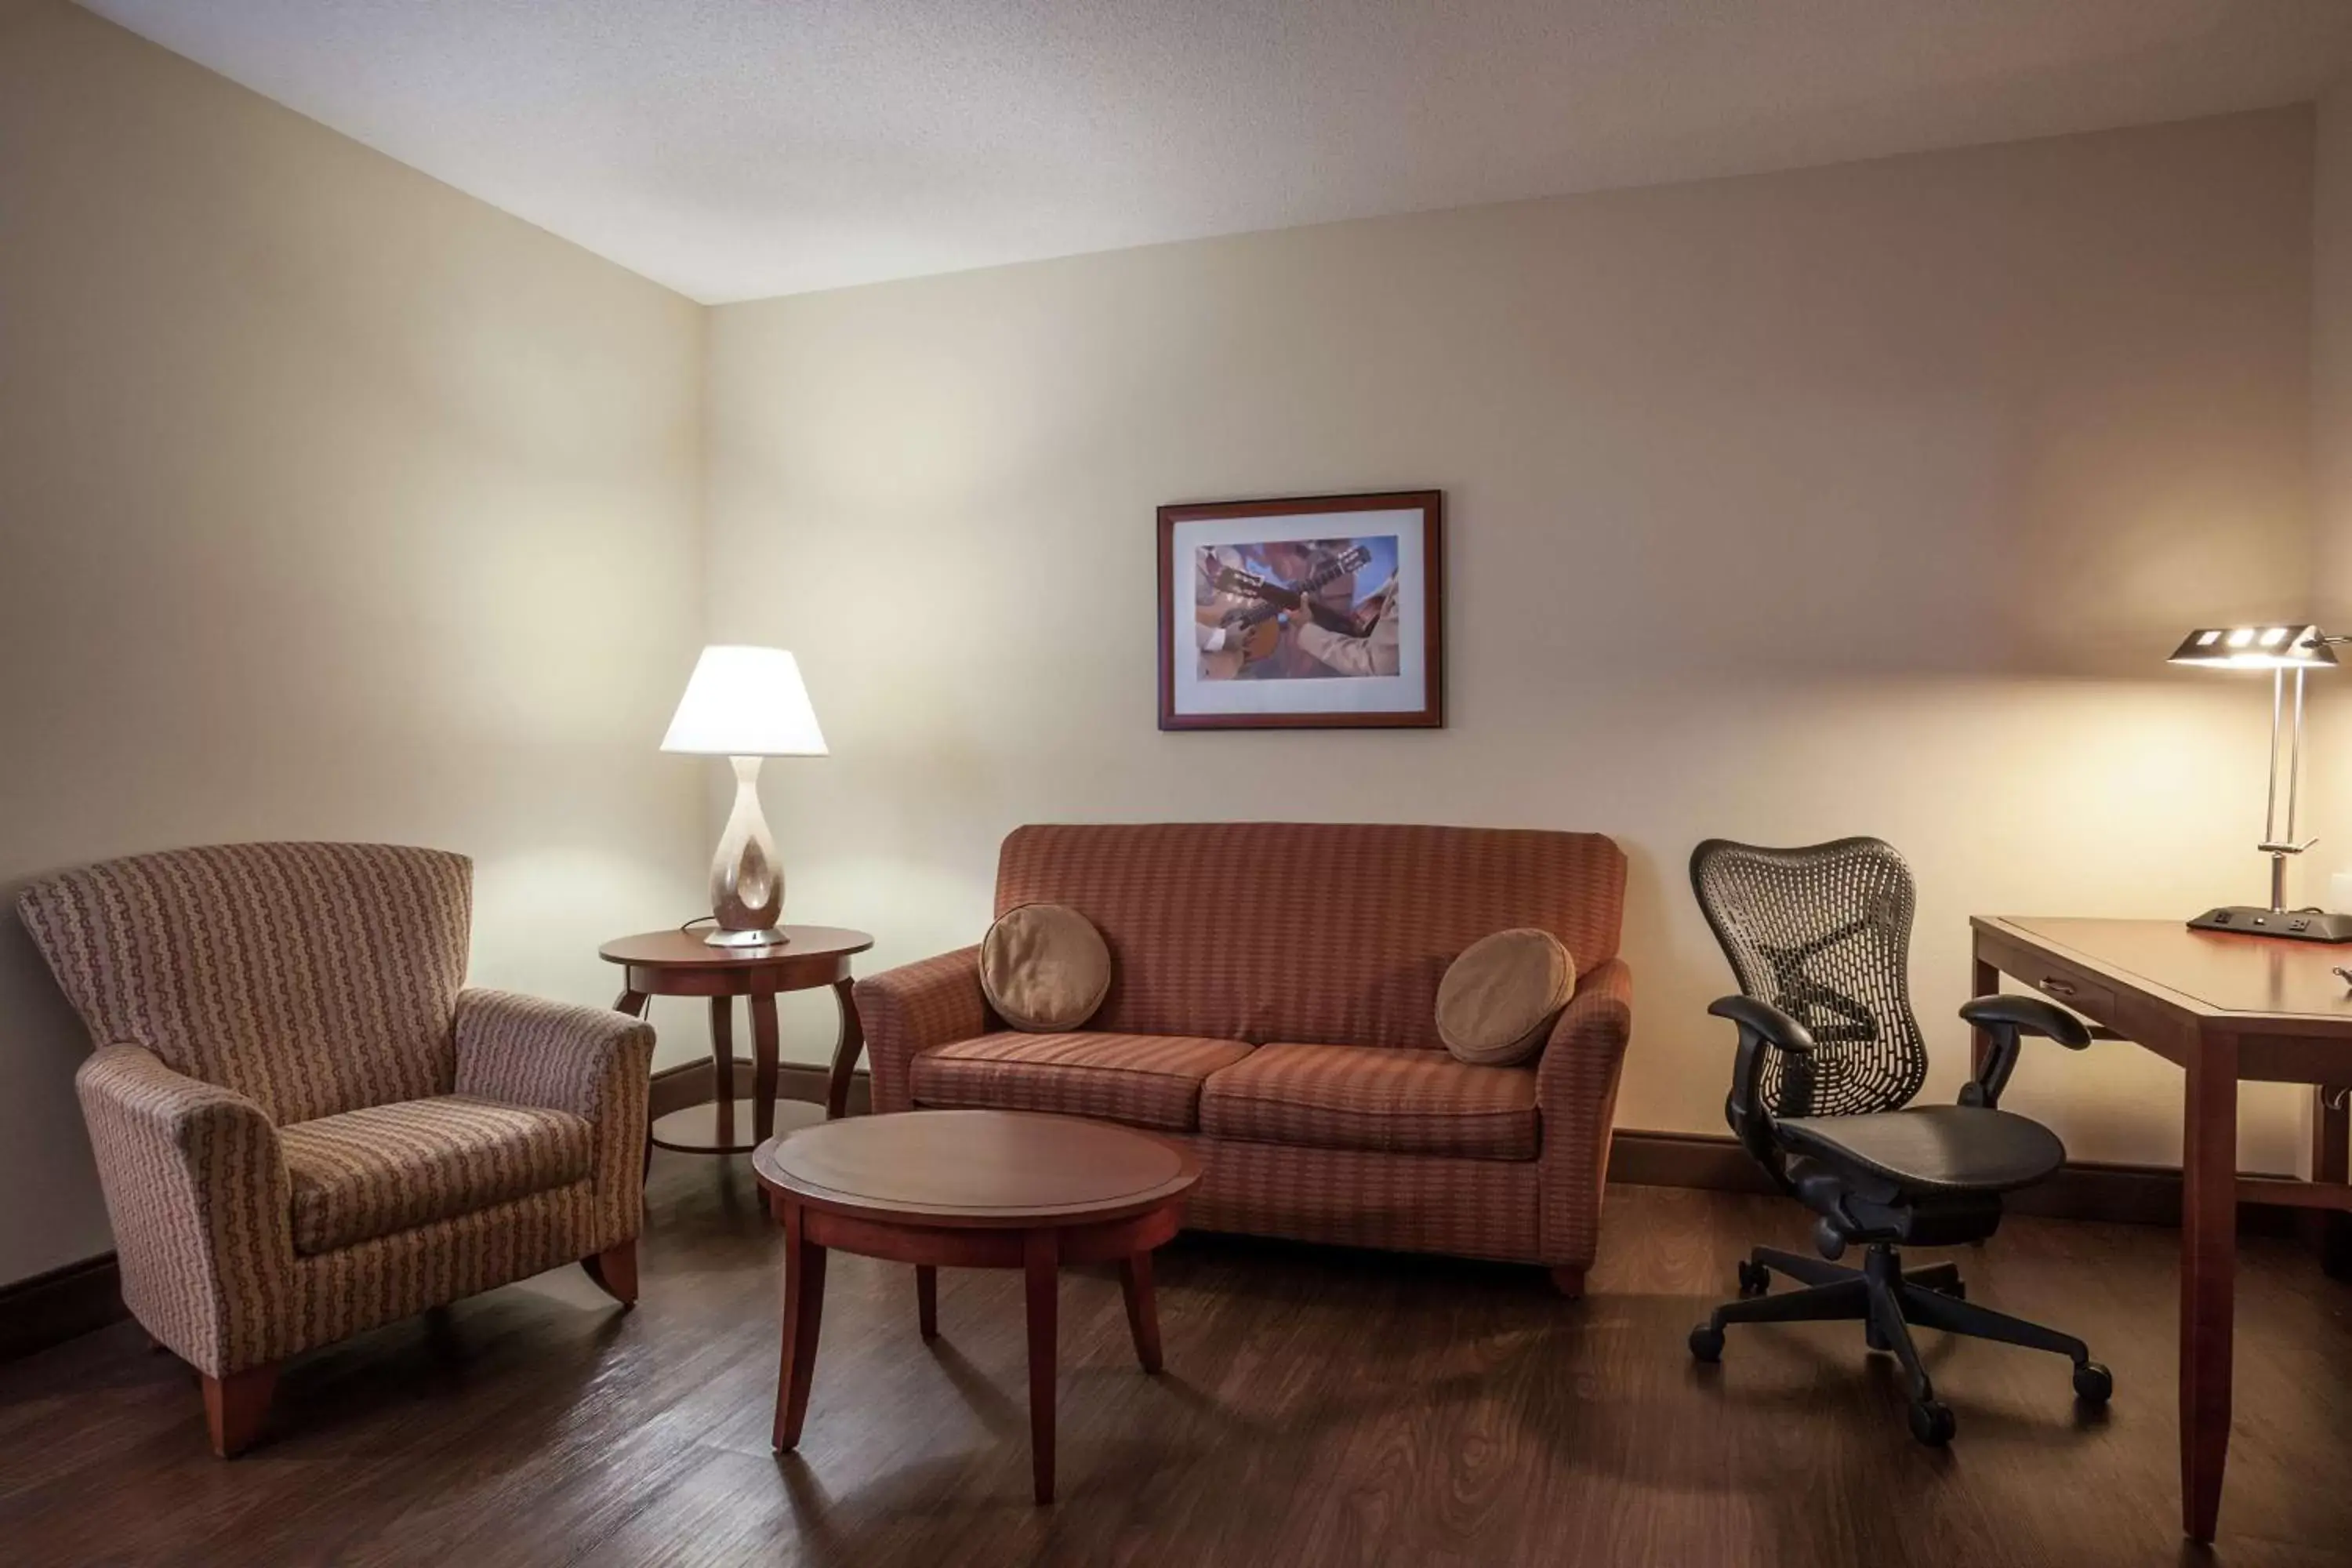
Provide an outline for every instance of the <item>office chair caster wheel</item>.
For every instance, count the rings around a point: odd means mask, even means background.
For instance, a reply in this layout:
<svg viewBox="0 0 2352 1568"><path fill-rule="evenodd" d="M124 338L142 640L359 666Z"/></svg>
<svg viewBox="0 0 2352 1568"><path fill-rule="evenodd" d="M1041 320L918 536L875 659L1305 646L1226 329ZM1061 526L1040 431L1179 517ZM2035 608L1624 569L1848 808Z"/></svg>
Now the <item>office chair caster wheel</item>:
<svg viewBox="0 0 2352 1568"><path fill-rule="evenodd" d="M1742 1260L1738 1267L1738 1293L1743 1299L1765 1295L1769 1288L1770 1273L1767 1266L1749 1260Z"/></svg>
<svg viewBox="0 0 2352 1568"><path fill-rule="evenodd" d="M1957 1430L1956 1419L1950 1408L1939 1400L1914 1400L1909 1406L1909 1422L1914 1437L1923 1445L1932 1447L1942 1447L1950 1442Z"/></svg>
<svg viewBox="0 0 2352 1568"><path fill-rule="evenodd" d="M1711 1363L1718 1362L1724 1346L1723 1331L1710 1323L1703 1323L1691 1330L1688 1339L1689 1350L1694 1358L1701 1363Z"/></svg>
<svg viewBox="0 0 2352 1568"><path fill-rule="evenodd" d="M2108 1368L2095 1361L2087 1361L2074 1368L2073 1378L2074 1388L2076 1398L2084 1403L2095 1405L2104 1405L2110 1400L2113 1390L2113 1377Z"/></svg>

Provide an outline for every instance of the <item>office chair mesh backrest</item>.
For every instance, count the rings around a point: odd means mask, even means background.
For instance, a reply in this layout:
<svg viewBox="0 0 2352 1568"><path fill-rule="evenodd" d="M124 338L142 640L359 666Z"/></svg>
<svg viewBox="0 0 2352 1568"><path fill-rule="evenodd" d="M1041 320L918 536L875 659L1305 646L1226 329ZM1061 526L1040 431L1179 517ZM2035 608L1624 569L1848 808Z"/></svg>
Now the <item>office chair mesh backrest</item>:
<svg viewBox="0 0 2352 1568"><path fill-rule="evenodd" d="M1765 1102L1778 1115L1843 1115L1892 1110L1906 1104L1925 1082L1927 1054L1907 995L1907 947L1916 900L1908 866L1892 847L1875 838L1853 837L1801 848L1768 848L1709 839L1693 852L1689 874L1696 898L1746 995L1778 1006L1808 1028L1818 1047L1810 1068L1770 1050L1760 1082Z"/></svg>

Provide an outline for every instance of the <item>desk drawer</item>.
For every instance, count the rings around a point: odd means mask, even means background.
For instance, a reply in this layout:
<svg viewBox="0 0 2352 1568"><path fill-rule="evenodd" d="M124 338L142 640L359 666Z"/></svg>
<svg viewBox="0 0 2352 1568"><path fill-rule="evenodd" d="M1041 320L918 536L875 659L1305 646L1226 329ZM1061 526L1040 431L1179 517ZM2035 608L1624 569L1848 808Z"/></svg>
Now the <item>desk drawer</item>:
<svg viewBox="0 0 2352 1568"><path fill-rule="evenodd" d="M2019 976L2059 1004L2100 1023L2112 1026L2116 1021L2116 998L2113 989L2067 965L2053 963L2044 958L2031 965L2029 973Z"/></svg>

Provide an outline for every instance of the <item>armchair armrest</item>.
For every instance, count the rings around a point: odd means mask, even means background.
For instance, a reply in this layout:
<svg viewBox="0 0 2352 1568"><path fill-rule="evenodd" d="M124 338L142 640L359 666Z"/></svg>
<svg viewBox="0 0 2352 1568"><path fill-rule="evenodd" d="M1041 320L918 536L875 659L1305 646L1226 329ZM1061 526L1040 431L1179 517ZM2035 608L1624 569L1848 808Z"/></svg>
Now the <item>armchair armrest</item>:
<svg viewBox="0 0 2352 1568"><path fill-rule="evenodd" d="M597 1247L609 1247L635 1237L641 1230L653 1027L622 1013L471 987L458 994L455 1016L456 1091L508 1103L570 1112L588 1121L592 1129Z"/></svg>
<svg viewBox="0 0 2352 1568"><path fill-rule="evenodd" d="M292 1241L290 1188L276 1128L258 1104L240 1093L178 1073L142 1046L121 1043L100 1047L79 1068L75 1079L117 1247L125 1303L152 1336L205 1374L219 1377L275 1361L297 1348L299 1311Z"/></svg>
<svg viewBox="0 0 2352 1568"><path fill-rule="evenodd" d="M1621 959L1612 959L1580 976L1574 995L1555 1024L1536 1067L1538 1108L1541 1125L1538 1240L1542 1261L1558 1269L1582 1270L1596 1255L1615 1100L1631 1029L1633 991L1630 967Z"/></svg>
<svg viewBox="0 0 2352 1568"><path fill-rule="evenodd" d="M1992 1044L1978 1077L1962 1087L1959 1103L1995 1109L2018 1060L2024 1034L2051 1039L2070 1049L2082 1050L2091 1044L2087 1027L2074 1016L2042 998L2014 994L2000 994L1971 999L1958 1009L1961 1018L1988 1034Z"/></svg>
<svg viewBox="0 0 2352 1568"><path fill-rule="evenodd" d="M873 1108L878 1113L911 1109L911 1064L915 1057L937 1047L987 1033L991 1021L979 974L979 949L976 944L856 981L853 994L869 1052Z"/></svg>
<svg viewBox="0 0 2352 1568"><path fill-rule="evenodd" d="M1811 1061L1816 1045L1807 1027L1775 1005L1743 994L1720 998L1709 1006L1709 1014L1733 1021L1739 1029L1731 1090L1726 1101L1726 1120L1744 1148L1760 1163L1776 1169L1777 1147L1770 1130L1771 1111L1763 1104L1762 1079L1768 1047L1786 1053L1784 1100L1793 1099L1800 1107L1810 1105L1812 1085Z"/></svg>

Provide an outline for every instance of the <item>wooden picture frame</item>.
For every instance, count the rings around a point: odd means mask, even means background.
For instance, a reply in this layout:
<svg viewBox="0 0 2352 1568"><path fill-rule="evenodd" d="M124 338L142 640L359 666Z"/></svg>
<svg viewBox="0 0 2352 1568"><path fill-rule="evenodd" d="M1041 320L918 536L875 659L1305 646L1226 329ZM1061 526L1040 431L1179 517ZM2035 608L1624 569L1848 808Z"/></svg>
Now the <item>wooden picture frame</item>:
<svg viewBox="0 0 2352 1568"><path fill-rule="evenodd" d="M1443 492L1430 489L1170 505L1158 508L1159 726L1162 731L1443 727Z"/></svg>

